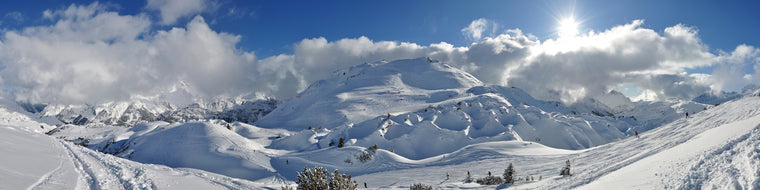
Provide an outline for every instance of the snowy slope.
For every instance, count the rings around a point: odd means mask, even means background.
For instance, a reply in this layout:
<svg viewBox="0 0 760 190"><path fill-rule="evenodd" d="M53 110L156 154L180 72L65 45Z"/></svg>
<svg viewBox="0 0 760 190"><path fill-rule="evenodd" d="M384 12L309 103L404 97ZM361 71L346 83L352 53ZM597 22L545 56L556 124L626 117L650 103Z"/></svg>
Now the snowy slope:
<svg viewBox="0 0 760 190"><path fill-rule="evenodd" d="M682 118L674 122L641 134L641 138L631 137L615 142L588 149L572 152L553 149L546 149L526 155L520 153L531 152L524 149L472 155L476 159L464 159L450 155L445 158L437 157L442 163L446 160L460 160L441 164L412 164L393 170L364 174L356 177L358 181L367 182L371 187L394 188L406 188L413 183L426 183L438 188L464 188L491 189L497 186L482 186L472 183L461 182L469 170L475 178L483 177L489 171L499 176L510 162L516 165L517 177L524 178L530 176L537 180L531 181L520 181L513 185L500 187L513 187L517 189L563 189L572 188L595 189L655 189L676 188L680 189L721 188L729 187L742 189L757 188L759 184L757 175L760 171L760 154L757 149L760 144L760 100L756 97L747 97L731 102L727 102L686 119ZM572 170L573 176L559 177L559 170L564 164L564 160L570 160L573 166ZM485 146L490 144L475 144L459 151ZM498 147L508 150L515 146L499 145ZM450 174L450 179L446 180L446 174Z"/></svg>
<svg viewBox="0 0 760 190"><path fill-rule="evenodd" d="M276 181L267 181L263 183L253 182L193 169L170 168L165 166L139 163L94 151L83 147L77 146L70 142L42 134L45 128L52 128L46 124L37 122L23 114L0 107L0 114L0 168L0 189L253 189L265 187L275 188L282 186Z"/></svg>

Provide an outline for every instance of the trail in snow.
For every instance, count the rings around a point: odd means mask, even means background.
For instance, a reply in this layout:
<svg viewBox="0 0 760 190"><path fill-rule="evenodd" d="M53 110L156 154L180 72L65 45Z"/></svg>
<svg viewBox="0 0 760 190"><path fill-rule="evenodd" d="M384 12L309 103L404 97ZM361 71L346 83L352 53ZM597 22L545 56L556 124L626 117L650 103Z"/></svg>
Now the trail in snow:
<svg viewBox="0 0 760 190"><path fill-rule="evenodd" d="M617 142L589 149L576 155L571 155L570 159L573 163L575 175L571 177L555 178L541 183L530 185L534 187L550 189L561 188L573 188L592 183L604 176L629 166L639 169L646 169L631 165L656 154L680 154L681 150L697 151L688 148L695 148L707 151L714 150L742 135L749 133L760 121L760 103L755 96L734 101L725 103L719 106L697 114L687 119L681 119L672 123L641 134L641 138L630 138ZM649 176L651 179L672 181L676 179L680 180L685 174L680 174ZM689 141L700 140L701 145L697 147L687 144L681 149L670 150ZM737 127L742 130L730 133L716 132L726 130L737 130L731 127ZM683 162L682 167L688 167L695 162ZM674 171L663 168L661 173L669 173ZM630 180L625 178L614 178L615 181ZM669 186L659 186L658 188L666 188Z"/></svg>
<svg viewBox="0 0 760 190"><path fill-rule="evenodd" d="M687 176L688 171L694 167L703 168L713 166L696 163L694 158L708 153L721 147L715 147L728 143L731 139L735 139L747 134L754 129L758 129L758 124L760 124L760 116L756 116L745 120L728 124L708 130L679 145L648 157L615 171L605 175L589 184L578 189L608 189L611 187L632 189L637 188L646 189L673 188L678 186L682 177Z"/></svg>

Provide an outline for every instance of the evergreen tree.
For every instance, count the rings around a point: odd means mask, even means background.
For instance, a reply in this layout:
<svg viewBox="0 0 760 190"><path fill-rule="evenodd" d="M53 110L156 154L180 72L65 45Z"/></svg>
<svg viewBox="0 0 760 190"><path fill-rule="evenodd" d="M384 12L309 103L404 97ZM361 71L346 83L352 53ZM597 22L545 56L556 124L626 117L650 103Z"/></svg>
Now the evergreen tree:
<svg viewBox="0 0 760 190"><path fill-rule="evenodd" d="M376 144L372 146L367 149L373 153L373 154L376 153L376 152L379 148L377 144Z"/></svg>
<svg viewBox="0 0 760 190"><path fill-rule="evenodd" d="M341 190L356 189L358 185L356 181L352 181L350 175L345 174L345 173L341 175L338 171L339 170L335 170L332 174L330 178L329 185L328 185L330 189L335 190Z"/></svg>
<svg viewBox="0 0 760 190"><path fill-rule="evenodd" d="M512 163L511 162L507 169L505 169L505 171L503 175L505 182L505 183L510 184L511 184L515 182L514 178L515 172L516 174L514 167Z"/></svg>
<svg viewBox="0 0 760 190"><path fill-rule="evenodd" d="M344 137L340 137L338 144L338 148L340 148L344 147L345 140Z"/></svg>
<svg viewBox="0 0 760 190"><path fill-rule="evenodd" d="M420 183L415 183L417 184L414 184L410 186L410 190L431 190L433 189L432 186Z"/></svg>
<svg viewBox="0 0 760 190"><path fill-rule="evenodd" d="M312 169L305 167L302 172L298 172L297 181L296 181L298 185L297 189L304 190L317 190L328 189L328 175L327 170L321 167L316 167Z"/></svg>
<svg viewBox="0 0 760 190"><path fill-rule="evenodd" d="M357 188L358 184L353 180L351 180L351 176L344 173L341 175L336 169L330 176L326 169L322 167L316 167L312 169L305 167L302 172L298 172L297 181L297 189L302 190L352 190Z"/></svg>

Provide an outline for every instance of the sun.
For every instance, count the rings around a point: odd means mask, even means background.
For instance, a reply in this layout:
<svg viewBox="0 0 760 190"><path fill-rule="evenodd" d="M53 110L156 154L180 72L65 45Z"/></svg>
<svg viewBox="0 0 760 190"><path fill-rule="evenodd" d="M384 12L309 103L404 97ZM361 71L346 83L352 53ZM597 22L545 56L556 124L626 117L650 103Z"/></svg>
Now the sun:
<svg viewBox="0 0 760 190"><path fill-rule="evenodd" d="M559 21L559 25L557 29L558 34L560 38L567 37L573 37L577 35L578 33L578 27L579 25L574 18L570 17L569 17Z"/></svg>

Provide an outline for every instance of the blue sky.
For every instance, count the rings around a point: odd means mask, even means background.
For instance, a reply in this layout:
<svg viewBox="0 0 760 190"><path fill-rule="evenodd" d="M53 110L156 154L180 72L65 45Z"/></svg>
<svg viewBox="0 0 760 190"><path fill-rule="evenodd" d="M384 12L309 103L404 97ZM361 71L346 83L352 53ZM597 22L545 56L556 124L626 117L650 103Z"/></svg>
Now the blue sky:
<svg viewBox="0 0 760 190"><path fill-rule="evenodd" d="M145 87L145 83L165 83L162 89L181 81L188 82L187 75L196 71L175 69L189 64L187 60L169 57L171 52L179 54L192 52L161 50L147 60L125 60L116 55L96 60L88 59L93 50L73 51L68 59L32 59L28 57L60 56L25 48L20 42L40 42L40 47L81 48L60 41L81 42L84 38L91 46L101 41L114 51L123 46L145 48L143 54L166 44L158 40L182 34L188 43L194 39L189 35L194 31L213 37L194 44L172 44L184 47L195 45L206 47L216 45L230 53L216 59L232 61L250 73L242 73L239 80L256 84L245 87L261 96L287 97L304 88L311 82L326 77L330 71L362 62L418 56L433 56L472 73L488 83L520 86L535 95L547 91L559 92L558 99L569 101L577 97L608 90L620 90L632 97L647 91L661 98L673 97L688 98L704 91L737 90L743 86L760 80L754 76L758 53L755 46L760 45L760 15L753 10L759 3L752 1L735 1L728 3L712 1L405 1L247 1L213 0L83 1L44 0L2 2L0 8L0 26L4 35L0 40L7 52L26 52L0 54L0 64L18 73L39 73L45 70L30 71L23 67L36 64L82 71L74 65L92 62L106 71L124 67L132 61L150 63L151 69L172 68L179 73L174 80L154 78L148 82L128 83L126 78L141 75L103 74L93 77L110 82L94 85L109 86L117 84L132 86L113 90L141 94L153 94L161 90ZM588 69L575 72L608 72L612 74L588 78L577 73L566 76L577 80L545 89L533 89L541 80L525 76L530 72L545 73L567 71L535 70L546 64L581 64L569 68L590 67L596 63L607 70ZM73 99L52 94L83 79L72 79L69 83L52 84L0 72L5 86L16 86L42 99ZM612 51L593 50L589 52L588 47L627 47L622 42L632 42L643 37L661 45L658 50L646 51L647 43L637 43L631 47L644 52L626 59ZM557 33L559 21L571 17L578 21L576 40L561 40ZM520 51L500 52L479 57L478 46L494 47L517 43ZM220 95L209 91L220 91L206 86L219 86L212 82L197 80L199 90L210 96ZM475 24L477 20L485 23L476 37L464 29ZM261 70L274 68L288 71L271 76ZM686 34L685 41L666 32L669 27L674 34ZM83 17L67 13L76 10L87 12ZM118 14L114 17L96 19L99 15ZM196 64L210 66L218 63L211 61ZM604 63L616 61L629 63L618 65ZM87 40L86 35L104 36ZM680 48L700 50L686 53ZM520 29L521 33L512 33L511 29ZM112 23L97 27L98 22ZM593 80L612 81L598 84ZM317 70L326 74L309 74ZM91 96L73 93L69 96ZM495 67L499 72L486 72ZM659 57L646 59L656 53ZM308 60L324 61L315 64ZM365 48L360 52L349 50ZM576 62L592 62L584 65Z"/></svg>
<svg viewBox="0 0 760 190"><path fill-rule="evenodd" d="M401 41L427 45L444 41L460 47L471 43L459 30L474 20L482 17L497 22L502 30L518 28L524 32L533 34L541 39L552 38L557 18L572 15L583 20L582 30L603 30L638 19L645 19L645 27L660 31L666 27L681 23L698 28L700 37L712 49L730 50L739 44L760 45L760 14L754 9L760 6L760 1L734 1L726 3L713 1L661 1L655 0L633 1L605 1L601 0L581 1L415 1L392 0L388 1L333 1L325 2L303 1L244 1L218 0L210 10L197 13L212 21L211 27L217 30L242 35L241 48L252 50L263 57L284 53L292 53L292 44L306 38L324 37L328 40L366 36L374 40ZM49 0L3 2L0 8L0 14L4 15L2 28L15 28L41 24L43 10L60 8L73 4L88 4L93 1ZM112 6L122 14L137 14L145 10L146 1L98 1ZM13 19L14 12L22 13L23 21ZM175 24L181 26L192 18L187 17Z"/></svg>

